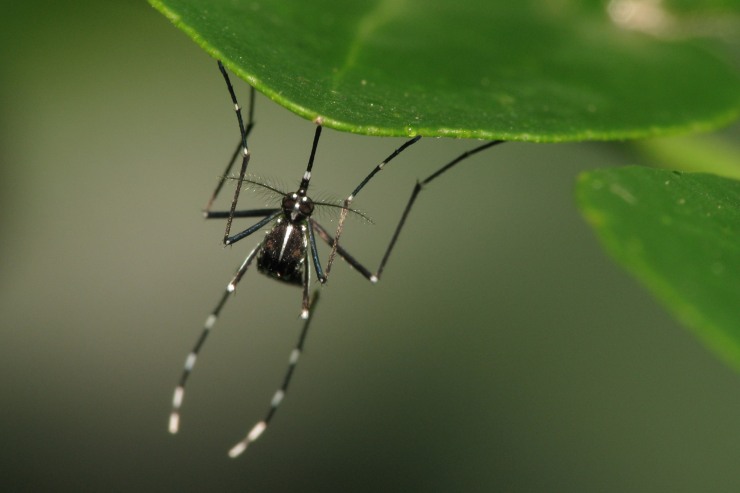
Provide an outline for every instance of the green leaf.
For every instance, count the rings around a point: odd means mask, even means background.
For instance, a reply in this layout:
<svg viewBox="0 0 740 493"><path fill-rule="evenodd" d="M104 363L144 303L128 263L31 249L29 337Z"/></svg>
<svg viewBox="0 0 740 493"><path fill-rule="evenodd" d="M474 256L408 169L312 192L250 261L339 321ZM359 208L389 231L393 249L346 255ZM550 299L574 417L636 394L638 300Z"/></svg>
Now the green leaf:
<svg viewBox="0 0 740 493"><path fill-rule="evenodd" d="M228 68L272 99L305 118L323 117L326 127L372 135L420 135L538 141L635 138L681 131L710 129L736 118L740 112L740 79L720 60L686 41L661 41L658 37L627 30L624 23L614 23L599 2L492 1L488 0L387 0L346 2L293 0L262 2L247 0L149 0L157 8L215 58L222 59ZM682 32L683 24L690 25L690 15L672 23L670 32ZM651 26L651 32L663 35L661 22Z"/></svg>
<svg viewBox="0 0 740 493"><path fill-rule="evenodd" d="M736 368L740 370L740 182L708 174L675 172L641 167L613 168L583 173L579 178L577 190L578 201L583 213L611 255L641 281L684 323L691 328L712 349Z"/></svg>

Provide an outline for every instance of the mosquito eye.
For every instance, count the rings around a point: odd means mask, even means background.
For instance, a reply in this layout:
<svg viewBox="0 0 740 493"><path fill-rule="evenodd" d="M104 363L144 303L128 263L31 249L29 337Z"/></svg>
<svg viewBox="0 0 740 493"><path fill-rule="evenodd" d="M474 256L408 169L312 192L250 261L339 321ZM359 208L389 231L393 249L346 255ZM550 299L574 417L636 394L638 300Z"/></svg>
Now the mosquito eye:
<svg viewBox="0 0 740 493"><path fill-rule="evenodd" d="M311 215L314 209L314 206L313 201L304 197L307 200L302 200L299 206L299 210L302 214L307 216Z"/></svg>

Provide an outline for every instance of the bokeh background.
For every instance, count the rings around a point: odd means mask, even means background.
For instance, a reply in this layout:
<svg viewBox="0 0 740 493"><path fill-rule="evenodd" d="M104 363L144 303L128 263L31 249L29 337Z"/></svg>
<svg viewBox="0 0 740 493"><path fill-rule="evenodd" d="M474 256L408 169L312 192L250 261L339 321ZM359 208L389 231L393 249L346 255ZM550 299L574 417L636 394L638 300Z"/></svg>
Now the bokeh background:
<svg viewBox="0 0 740 493"><path fill-rule="evenodd" d="M104 2L4 2L0 23L0 207L0 490L9 492L70 491L353 491L488 492L492 491L731 492L740 490L740 380L672 319L640 286L607 258L575 208L572 193L575 175L586 168L637 163L622 147L602 144L507 144L475 158L431 186L420 198L380 284L373 286L339 263L317 309L309 340L291 390L268 432L236 462L225 453L265 413L299 329L300 292L251 272L232 299L200 358L184 403L181 434L171 437L166 429L172 390L205 318L254 240L224 250L220 243L224 224L203 222L200 212L239 135L229 100L215 62L143 1L120 0ZM429 139L415 146L377 178L356 202L377 224L349 223L344 245L370 266L376 266L414 182L474 143ZM252 140L252 171L294 187L305 167L314 127L260 96ZM345 196L370 169L402 141L324 132L311 185L336 197ZM263 205L261 197L245 196L243 204ZM236 89L246 103L247 86L240 82Z"/></svg>

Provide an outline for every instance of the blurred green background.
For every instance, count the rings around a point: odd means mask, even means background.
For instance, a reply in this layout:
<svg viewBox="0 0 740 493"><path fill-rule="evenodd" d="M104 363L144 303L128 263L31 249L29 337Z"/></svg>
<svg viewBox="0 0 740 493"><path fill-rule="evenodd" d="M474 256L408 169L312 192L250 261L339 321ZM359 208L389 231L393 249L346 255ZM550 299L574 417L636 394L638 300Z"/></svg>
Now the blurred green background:
<svg viewBox="0 0 740 493"><path fill-rule="evenodd" d="M270 430L236 462L225 453L265 413L299 329L300 291L250 272L226 309L190 381L178 437L166 431L172 390L203 321L253 242L251 238L227 250L219 244L224 224L203 222L200 212L238 137L231 105L215 62L142 1L5 3L1 20L0 243L0 389L0 490L5 491L465 491L731 492L740 490L740 380L667 315L637 283L608 260L573 205L572 188L578 170L636 162L618 146L591 144L508 144L481 155L429 187L420 198L380 284L374 287L340 263L322 297L294 384ZM370 266L376 266L414 182L475 143L430 139L415 146L377 178L354 204L375 219L376 225L350 222L344 245ZM259 97L251 170L294 187L304 170L314 125ZM313 188L341 198L401 141L324 132L314 171ZM262 206L262 198L245 196L244 205ZM239 81L237 92L246 103L247 86Z"/></svg>

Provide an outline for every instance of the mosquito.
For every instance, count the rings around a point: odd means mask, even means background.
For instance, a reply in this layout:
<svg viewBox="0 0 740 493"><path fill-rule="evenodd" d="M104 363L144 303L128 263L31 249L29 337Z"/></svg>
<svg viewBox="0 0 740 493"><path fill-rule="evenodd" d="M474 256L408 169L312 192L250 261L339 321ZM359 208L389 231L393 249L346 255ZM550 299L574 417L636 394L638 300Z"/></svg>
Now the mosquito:
<svg viewBox="0 0 740 493"><path fill-rule="evenodd" d="M240 266L204 323L201 334L187 357L172 400L172 408L169 420L169 431L174 434L180 429L180 411L185 393L185 387L205 342L232 293L255 260L258 272L278 281L301 287L303 292L300 316L303 321L303 326L296 344L290 354L287 369L281 385L272 397L265 417L254 425L243 438L229 450L229 456L234 458L240 455L265 431L285 396L302 352L312 316L312 309L318 301L318 289L310 296L312 268L320 285L325 284L336 254L372 283L378 282L417 196L423 187L451 168L472 155L503 142L499 140L489 141L462 154L416 184L377 269L373 272L359 262L339 244L344 222L349 213L360 213L351 208L351 204L358 194L378 172L406 149L420 140L421 136L412 137L393 151L362 180L342 204L314 201L308 194L314 161L322 129L323 120L318 118L308 162L297 190L289 194L247 177L246 173L251 156L247 142L254 125L253 113L255 94L254 88L250 87L248 118L245 126L242 112L228 74L220 60L218 66L227 86L236 114L240 135L239 143L206 206L204 213L205 219L227 219L223 241L224 245L231 245L265 228L269 228L262 239L254 246ZM281 195L280 207L236 210L241 188L244 183ZM212 206L240 155L241 165L229 211L212 211ZM340 209L340 217L334 236L312 217L316 206L328 206ZM316 244L316 235L331 248L326 270L322 268ZM262 218L237 234L230 234L234 218Z"/></svg>

